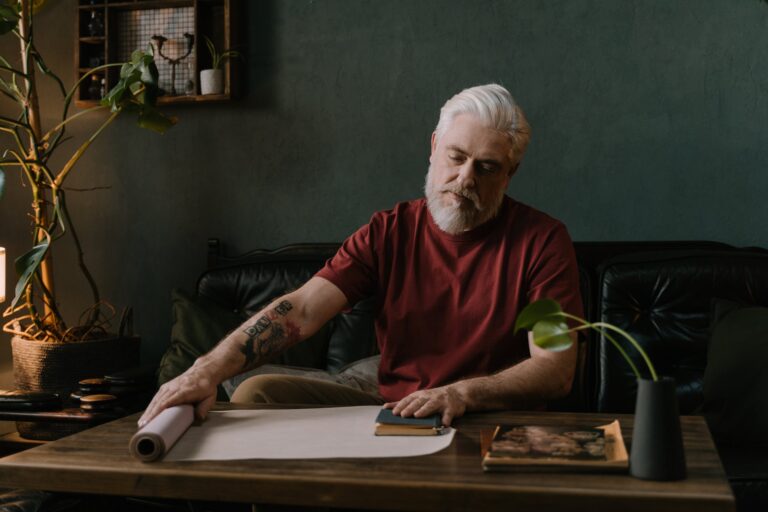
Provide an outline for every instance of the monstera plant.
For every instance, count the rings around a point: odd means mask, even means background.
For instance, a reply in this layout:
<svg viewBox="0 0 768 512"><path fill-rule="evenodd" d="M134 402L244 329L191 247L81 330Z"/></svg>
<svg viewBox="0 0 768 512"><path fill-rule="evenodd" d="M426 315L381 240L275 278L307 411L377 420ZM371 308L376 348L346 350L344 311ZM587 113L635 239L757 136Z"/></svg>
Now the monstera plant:
<svg viewBox="0 0 768 512"><path fill-rule="evenodd" d="M637 478L655 480L676 480L685 478L687 472L677 400L675 380L669 377L659 376L647 353L631 334L612 324L605 322L591 322L565 312L555 300L542 299L526 305L516 320L515 331L522 329L532 332L535 345L545 349L555 351L568 349L574 343L569 333L592 329L607 339L621 354L637 378L638 385L629 468L630 473ZM618 336L627 341L640 355L648 369L650 379L644 378L632 359L619 342ZM569 326L568 321L574 326Z"/></svg>
<svg viewBox="0 0 768 512"><path fill-rule="evenodd" d="M587 330L593 330L603 335L623 357L632 370L637 379L642 379L642 374L615 336L620 335L635 348L645 362L652 380L657 381L659 377L649 357L638 341L629 333L609 323L603 322L589 322L577 316L564 312L558 303L551 299L541 299L527 305L516 319L515 332L521 330L527 330L533 333L534 344L542 348L553 351L567 350L574 343L569 333ZM568 319L577 325L571 328L567 323Z"/></svg>
<svg viewBox="0 0 768 512"><path fill-rule="evenodd" d="M6 101L15 104L18 112L17 116L0 116L0 131L6 140L0 162L0 188L5 180L4 175L20 174L31 197L31 249L16 259L15 268L18 278L13 297L3 316L12 318L4 324L4 331L20 336L45 342L65 342L103 335L105 305L92 276L85 265L80 241L68 213L66 184L81 157L117 116L127 112L138 116L138 125L162 133L176 122L155 110L158 87L158 75L150 46L147 52L135 51L129 63L108 64L89 70L68 90L39 53L33 40L33 12L41 2L21 1L0 6L0 35L18 39L19 55L15 58L0 55L0 92ZM94 301L79 325L70 325L62 316L57 299L52 261L52 248L66 236L74 242L78 253L78 266L90 286ZM96 106L74 113L70 110L76 91L95 73L105 73L109 67L120 67L119 81ZM61 96L61 120L55 126L43 127L38 94L38 78L53 80ZM108 114L99 118L100 125L84 140L75 142L67 136L67 128L81 118L100 111ZM69 151L69 157L62 166L55 167L51 164L54 154Z"/></svg>

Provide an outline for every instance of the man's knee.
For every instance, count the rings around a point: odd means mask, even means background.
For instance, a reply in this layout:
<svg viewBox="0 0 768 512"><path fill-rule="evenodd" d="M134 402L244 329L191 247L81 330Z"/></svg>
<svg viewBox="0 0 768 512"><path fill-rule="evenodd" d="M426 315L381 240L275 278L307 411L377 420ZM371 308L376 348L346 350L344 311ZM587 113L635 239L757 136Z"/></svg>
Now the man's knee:
<svg viewBox="0 0 768 512"><path fill-rule="evenodd" d="M236 388L230 400L233 403L286 403L287 388L292 388L288 382L289 378L283 375L257 375L247 379Z"/></svg>

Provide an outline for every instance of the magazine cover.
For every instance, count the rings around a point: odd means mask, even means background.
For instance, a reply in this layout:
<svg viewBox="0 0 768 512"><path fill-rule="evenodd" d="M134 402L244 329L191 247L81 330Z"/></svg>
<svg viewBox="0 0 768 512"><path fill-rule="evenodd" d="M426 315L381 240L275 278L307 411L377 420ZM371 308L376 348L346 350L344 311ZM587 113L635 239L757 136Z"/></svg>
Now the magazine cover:
<svg viewBox="0 0 768 512"><path fill-rule="evenodd" d="M490 447L483 460L484 470L541 469L611 471L627 470L628 458L618 420L608 425L589 428L562 425L558 426L524 425L501 425L496 428Z"/></svg>

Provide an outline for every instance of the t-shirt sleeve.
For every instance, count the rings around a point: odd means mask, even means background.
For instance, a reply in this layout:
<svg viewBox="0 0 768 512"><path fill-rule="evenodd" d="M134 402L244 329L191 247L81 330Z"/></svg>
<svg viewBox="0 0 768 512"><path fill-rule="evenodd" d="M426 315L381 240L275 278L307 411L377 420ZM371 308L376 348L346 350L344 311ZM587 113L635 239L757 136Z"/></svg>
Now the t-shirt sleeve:
<svg viewBox="0 0 768 512"><path fill-rule="evenodd" d="M374 294L377 288L377 260L373 238L375 230L373 218L370 223L360 228L344 242L336 253L315 276L324 278L336 285L345 295L349 304L353 305L359 301Z"/></svg>
<svg viewBox="0 0 768 512"><path fill-rule="evenodd" d="M579 284L579 271L573 243L564 225L558 223L542 241L529 268L528 280L529 284L527 297L529 302L547 298L557 301L565 312L578 316L583 318L583 308Z"/></svg>

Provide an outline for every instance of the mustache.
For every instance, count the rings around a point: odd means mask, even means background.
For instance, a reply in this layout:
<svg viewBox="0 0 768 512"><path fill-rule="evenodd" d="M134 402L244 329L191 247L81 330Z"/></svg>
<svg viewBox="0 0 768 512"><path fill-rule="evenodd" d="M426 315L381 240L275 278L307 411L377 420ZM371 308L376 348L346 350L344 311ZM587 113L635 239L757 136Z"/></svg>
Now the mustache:
<svg viewBox="0 0 768 512"><path fill-rule="evenodd" d="M471 201L474 205L477 210L482 210L479 197L475 191L460 186L450 185L445 185L437 190L442 193L443 192L450 192L465 198Z"/></svg>

